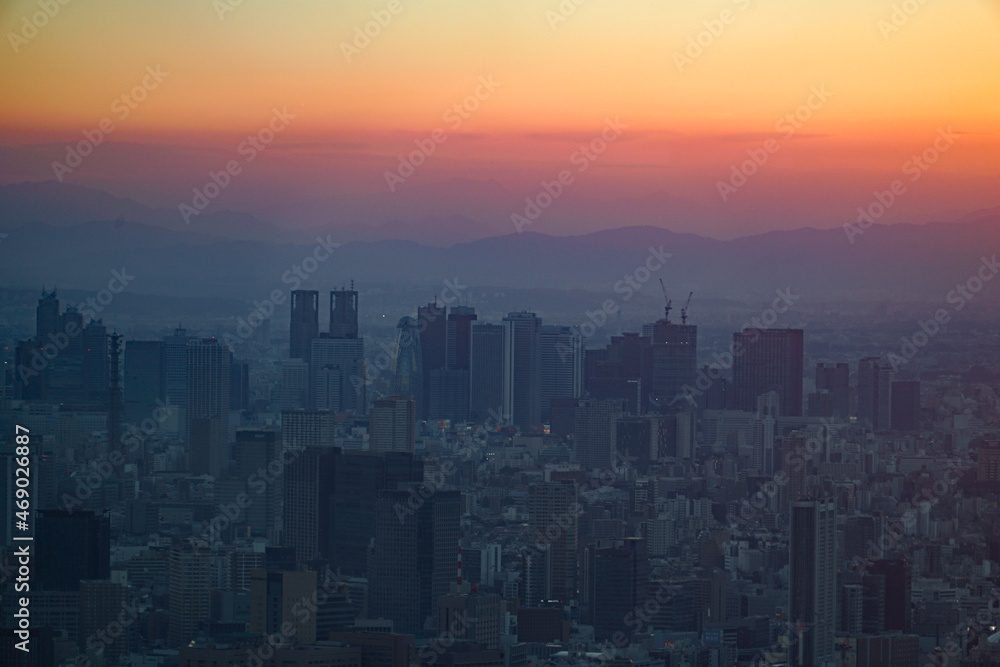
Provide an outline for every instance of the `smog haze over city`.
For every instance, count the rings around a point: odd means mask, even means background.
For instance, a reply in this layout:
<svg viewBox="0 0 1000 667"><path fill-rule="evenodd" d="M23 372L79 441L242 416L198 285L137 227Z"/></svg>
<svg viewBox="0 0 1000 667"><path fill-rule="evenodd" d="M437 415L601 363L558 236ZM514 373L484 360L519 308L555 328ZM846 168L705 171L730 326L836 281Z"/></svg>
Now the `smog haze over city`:
<svg viewBox="0 0 1000 667"><path fill-rule="evenodd" d="M1000 3L995 0L702 0L349 0L10 0L0 3L0 624L0 665L43 667L965 667L1000 664L1000 55Z"/></svg>

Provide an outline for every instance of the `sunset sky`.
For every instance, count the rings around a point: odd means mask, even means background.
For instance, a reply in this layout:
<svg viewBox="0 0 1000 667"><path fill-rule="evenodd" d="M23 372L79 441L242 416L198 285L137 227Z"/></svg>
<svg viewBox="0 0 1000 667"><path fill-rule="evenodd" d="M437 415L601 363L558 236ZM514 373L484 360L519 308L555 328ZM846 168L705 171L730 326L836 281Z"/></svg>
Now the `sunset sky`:
<svg viewBox="0 0 1000 667"><path fill-rule="evenodd" d="M941 127L961 135L885 218L889 221L947 219L999 204L1000 142L1000 3L996 0L842 0L836 3L795 0L586 0L577 7L571 0L399 0L400 12L391 15L388 0L217 0L102 0L66 3L33 37L23 39L25 20L43 10L33 0L0 3L0 21L5 43L0 49L0 184L53 179L52 164L104 118L113 118L115 131L65 182L94 187L158 206L175 206L214 169L236 156L238 143L267 124L275 106L297 116L216 205L266 214L286 202L347 193L389 193L384 174L437 127L448 137L403 188L457 178L498 181L522 198L565 168L580 144L598 136L607 118L619 118L625 132L579 179L577 195L610 199L663 192L731 211L754 211L756 220L794 208L799 223L784 218L774 226L831 226L900 177L906 160L932 146ZM722 201L717 183L772 137L779 148L739 192ZM158 65L167 76L121 121L111 105ZM482 76L500 83L456 129L446 118L448 110L474 92ZM780 120L810 100L811 90L830 91L791 137L777 127ZM374 11L392 18L365 47L344 55ZM765 222L719 234L767 232ZM701 37L701 54L687 49Z"/></svg>

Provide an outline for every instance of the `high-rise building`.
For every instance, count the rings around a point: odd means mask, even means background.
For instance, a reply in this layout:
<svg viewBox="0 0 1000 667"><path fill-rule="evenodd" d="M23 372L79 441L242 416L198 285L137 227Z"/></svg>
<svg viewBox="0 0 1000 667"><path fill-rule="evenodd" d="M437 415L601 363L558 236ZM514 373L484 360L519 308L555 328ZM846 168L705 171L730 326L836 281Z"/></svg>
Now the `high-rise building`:
<svg viewBox="0 0 1000 667"><path fill-rule="evenodd" d="M312 341L319 337L319 292L315 290L292 290L291 295L291 317L289 335L289 357L303 360L308 363L311 357Z"/></svg>
<svg viewBox="0 0 1000 667"><path fill-rule="evenodd" d="M236 493L244 493L251 499L251 503L244 508L242 518L256 536L274 537L277 530L282 492L283 475L261 475L259 471L266 470L275 461L281 461L281 443L278 431L266 429L247 429L236 429L234 453L235 464L234 479L238 484L233 488ZM235 499L228 499L231 504Z"/></svg>
<svg viewBox="0 0 1000 667"><path fill-rule="evenodd" d="M498 649L500 637L503 632L504 605L500 595L454 591L437 599L437 628L440 636L448 636L460 641L475 642L491 649ZM464 584L463 588L468 588L468 584Z"/></svg>
<svg viewBox="0 0 1000 667"><path fill-rule="evenodd" d="M577 503L577 489L574 483L567 481L537 483L529 485L528 504L529 532L531 543L544 566L539 587L542 599L560 601L566 603L576 598L576 565L579 507Z"/></svg>
<svg viewBox="0 0 1000 667"><path fill-rule="evenodd" d="M388 489L395 489L398 484L422 483L424 477L422 460L408 453L398 452L350 452L343 453L336 457L332 522L332 544L330 550L331 565L346 574L363 576L366 572L367 552L375 531L375 502L378 492Z"/></svg>
<svg viewBox="0 0 1000 667"><path fill-rule="evenodd" d="M456 580L456 564L460 533L461 495L459 491L439 490L414 509L408 503L416 487L381 491L376 501L374 548L369 564L370 600L369 617L394 619L396 631L411 633L421 631L428 617L435 614L437 599L449 592L450 584Z"/></svg>
<svg viewBox="0 0 1000 667"><path fill-rule="evenodd" d="M206 549L178 543L170 549L168 568L169 619L168 634L170 647L176 648L187 644L201 634L201 624L209 619L210 609L210 552Z"/></svg>
<svg viewBox="0 0 1000 667"><path fill-rule="evenodd" d="M891 391L891 404L890 417L891 429L897 431L914 431L920 428L920 381L913 381L893 381Z"/></svg>
<svg viewBox="0 0 1000 667"><path fill-rule="evenodd" d="M144 341L132 340L125 343L124 376L124 418L127 423L139 425L144 419L151 417L154 410L165 402L164 341Z"/></svg>
<svg viewBox="0 0 1000 667"><path fill-rule="evenodd" d="M828 392L831 400L832 416L838 419L848 419L850 412L850 372L848 363L818 363L816 367L816 393Z"/></svg>
<svg viewBox="0 0 1000 667"><path fill-rule="evenodd" d="M317 573L313 571L280 571L256 569L251 576L250 634L266 636L279 634L290 639L291 643L302 645L313 644L316 640L316 613L302 613L309 610L305 603L315 598L317 591Z"/></svg>
<svg viewBox="0 0 1000 667"><path fill-rule="evenodd" d="M381 451L414 452L416 429L415 422L415 408L413 399L406 396L393 396L376 400L369 414L369 449L376 452Z"/></svg>
<svg viewBox="0 0 1000 667"><path fill-rule="evenodd" d="M447 365L447 310L445 306L438 304L436 300L418 308L418 324L420 331L420 339L422 370L422 394L424 398L424 403L417 418L424 419L429 419L429 408L428 399L430 395L431 373L436 370L446 369Z"/></svg>
<svg viewBox="0 0 1000 667"><path fill-rule="evenodd" d="M86 646L89 639L93 645L95 638L109 636L97 634L105 631L115 623L120 623L127 606L127 587L119 582L108 580L81 580L79 588L79 602L80 608L78 642L78 648L83 656L88 649L93 650L93 646ZM107 664L116 664L121 656L129 651L128 632L118 636L114 641L107 643L102 642L103 648L102 656Z"/></svg>
<svg viewBox="0 0 1000 667"><path fill-rule="evenodd" d="M197 475L206 474L218 477L229 460L228 444L229 440L230 378L232 359L232 352L215 338L190 341L187 346L187 408L186 412L188 441L192 472Z"/></svg>
<svg viewBox="0 0 1000 667"><path fill-rule="evenodd" d="M447 319L447 368L458 370L469 370L471 361L471 335L473 323L478 319L474 308L466 306L455 306L449 311Z"/></svg>
<svg viewBox="0 0 1000 667"><path fill-rule="evenodd" d="M655 322L652 328L652 381L651 394L653 402L662 409L677 406L681 401L686 401L684 387L694 387L697 367L697 327L693 325L671 323L666 319Z"/></svg>
<svg viewBox="0 0 1000 667"><path fill-rule="evenodd" d="M505 328L501 325L481 323L472 325L470 341L470 415L473 420L484 422L493 414L502 415L504 395L503 389L505 348L504 344Z"/></svg>
<svg viewBox="0 0 1000 667"><path fill-rule="evenodd" d="M542 321L535 314L521 311L509 313L503 320L504 338L503 415L524 431L541 425L541 377L540 332Z"/></svg>
<svg viewBox="0 0 1000 667"><path fill-rule="evenodd" d="M358 293L354 288L352 281L350 290L344 288L332 291L330 295L330 308L329 337L336 339L355 339L359 337L358 316Z"/></svg>
<svg viewBox="0 0 1000 667"><path fill-rule="evenodd" d="M612 639L618 632L628 636L634 629L625 622L630 618L628 614L636 609L641 609L646 602L648 593L649 563L645 538L631 537L617 540L599 540L587 548L587 607L597 640Z"/></svg>
<svg viewBox="0 0 1000 667"><path fill-rule="evenodd" d="M457 422L466 422L469 417L469 407L470 375L468 370L452 369L438 369L430 372L430 393L428 399L428 420L445 419Z"/></svg>
<svg viewBox="0 0 1000 667"><path fill-rule="evenodd" d="M278 399L279 407L284 410L306 409L309 405L309 395L310 387L309 378L310 368L308 363L302 359L294 358L281 362L281 384Z"/></svg>
<svg viewBox="0 0 1000 667"><path fill-rule="evenodd" d="M359 415L364 414L366 407L366 388L363 338L328 338L322 337L314 340L312 345L311 364L312 408L319 410L329 410L337 412L353 412Z"/></svg>
<svg viewBox="0 0 1000 667"><path fill-rule="evenodd" d="M168 402L176 410L176 419L167 422L164 426L166 431L172 434L184 434L187 426L186 414L187 410L188 384L188 356L187 345L192 339L183 328L178 327L172 334L163 337L163 374L164 390Z"/></svg>
<svg viewBox="0 0 1000 667"><path fill-rule="evenodd" d="M791 506L789 620L796 628L798 639L791 656L790 664L805 667L832 667L834 663L834 634L836 630L836 502L832 500L795 500Z"/></svg>
<svg viewBox="0 0 1000 667"><path fill-rule="evenodd" d="M585 352L585 366L586 388L589 397L597 399L623 399L626 411L632 414L645 414L651 406L650 397L653 384L653 352L651 338L634 333L625 333L619 336L613 336L605 349L590 349Z"/></svg>
<svg viewBox="0 0 1000 667"><path fill-rule="evenodd" d="M911 604L912 588L912 566L906 559L880 559L871 563L868 572L873 575L881 575L885 582L885 621L883 630L891 632L898 631L905 633L910 632L912 624Z"/></svg>
<svg viewBox="0 0 1000 667"><path fill-rule="evenodd" d="M423 393L423 371L420 329L418 321L414 317L406 316L399 320L396 330L396 345L393 351L392 360L393 385L392 390L396 395L412 397L415 404L416 414L423 414L425 397Z"/></svg>
<svg viewBox="0 0 1000 667"><path fill-rule="evenodd" d="M575 409L574 420L574 443L576 459L583 467L590 469L611 467L615 459L615 451L616 441L615 430L618 418L623 414L623 402L615 399L594 400L587 399L580 401Z"/></svg>
<svg viewBox="0 0 1000 667"><path fill-rule="evenodd" d="M541 375L540 395L541 405L541 419L547 423L551 413L551 400L561 398L581 398L583 387L583 349L582 336L571 327L549 325L540 327L539 332Z"/></svg>
<svg viewBox="0 0 1000 667"><path fill-rule="evenodd" d="M38 511L35 526L34 568L32 586L43 591L78 591L81 580L101 580L110 578L110 518L105 515L99 515L92 511L43 509ZM73 558L67 558L67 554L73 554Z"/></svg>
<svg viewBox="0 0 1000 667"><path fill-rule="evenodd" d="M894 376L893 368L888 361L875 357L870 357L860 360L858 368L858 420L863 424L877 431L885 431L891 428L892 387Z"/></svg>
<svg viewBox="0 0 1000 667"><path fill-rule="evenodd" d="M329 557L332 501L334 490L335 461L337 449L331 447L309 446L298 453L293 461L286 465L283 477L283 546L294 547L297 562L306 562L321 556Z"/></svg>
<svg viewBox="0 0 1000 667"><path fill-rule="evenodd" d="M737 409L750 412L755 410L759 396L772 391L777 392L780 398L782 416L802 416L803 398L803 329L759 329L749 328L733 334L734 380Z"/></svg>

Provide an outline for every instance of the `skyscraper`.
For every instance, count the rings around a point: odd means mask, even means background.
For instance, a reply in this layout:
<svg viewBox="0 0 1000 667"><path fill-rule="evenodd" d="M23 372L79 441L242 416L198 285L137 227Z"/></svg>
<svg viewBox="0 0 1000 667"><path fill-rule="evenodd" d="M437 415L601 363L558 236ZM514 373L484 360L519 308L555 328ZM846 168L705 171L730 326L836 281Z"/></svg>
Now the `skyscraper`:
<svg viewBox="0 0 1000 667"><path fill-rule="evenodd" d="M394 619L396 631L408 633L421 631L428 616L435 615L437 599L448 593L450 584L456 580L456 563L460 532L461 496L459 491L439 490L414 509L407 504L415 488L404 488L379 492L375 505L375 525L374 548L369 566L370 598L369 617Z"/></svg>
<svg viewBox="0 0 1000 667"><path fill-rule="evenodd" d="M901 431L914 431L920 428L920 381L912 381L893 381L891 389L891 401L890 420L892 430Z"/></svg>
<svg viewBox="0 0 1000 667"><path fill-rule="evenodd" d="M737 409L750 412L755 411L758 396L775 390L780 398L780 414L784 416L801 416L803 397L803 329L757 329L749 328L733 334L734 382Z"/></svg>
<svg viewBox="0 0 1000 667"><path fill-rule="evenodd" d="M532 312L510 312L503 320L504 338L503 415L524 431L541 424L541 377L540 332L542 321Z"/></svg>
<svg viewBox="0 0 1000 667"><path fill-rule="evenodd" d="M164 352L164 341L146 341L132 340L125 343L124 376L124 417L127 423L139 424L145 419L151 416L154 410L165 401Z"/></svg>
<svg viewBox="0 0 1000 667"><path fill-rule="evenodd" d="M173 649L186 644L200 635L200 624L209 618L210 608L210 552L206 549L195 547L185 544L177 543L170 549L168 566L169 606L169 623L168 630L169 644Z"/></svg>
<svg viewBox="0 0 1000 667"><path fill-rule="evenodd" d="M294 644L307 645L316 642L316 613L303 613L306 608L304 602L315 598L317 591L317 573L313 571L290 571L255 569L251 576L250 633L264 636L278 634L289 637Z"/></svg>
<svg viewBox="0 0 1000 667"><path fill-rule="evenodd" d="M283 480L283 545L294 548L297 561L301 563L323 556L329 557L332 499L334 492L335 461L337 450L331 447L310 446L299 453L290 464L286 465Z"/></svg>
<svg viewBox="0 0 1000 667"><path fill-rule="evenodd" d="M642 414L648 411L652 405L649 399L653 383L653 354L651 338L634 333L625 333L620 336L613 336L605 349L588 349L585 353L585 367L586 389L590 398L601 399L617 398L623 400L627 411L632 414Z"/></svg>
<svg viewBox="0 0 1000 667"><path fill-rule="evenodd" d="M330 299L329 337L336 339L355 339L359 337L358 316L358 293L354 288L352 280L351 289L331 290Z"/></svg>
<svg viewBox="0 0 1000 667"><path fill-rule="evenodd" d="M878 575L884 577L885 598L884 621L884 631L897 631L907 633L911 631L912 621L911 603L912 593L912 565L905 559L880 559L871 563L868 572L872 575Z"/></svg>
<svg viewBox="0 0 1000 667"><path fill-rule="evenodd" d="M886 360L875 357L870 357L860 360L858 368L858 420L863 424L877 431L885 431L891 429L892 387L894 374L891 364Z"/></svg>
<svg viewBox="0 0 1000 667"><path fill-rule="evenodd" d="M486 421L492 411L498 415L502 413L504 397L503 389L505 348L504 344L505 328L501 325L481 323L472 325L470 341L470 414L471 418L480 422Z"/></svg>
<svg viewBox="0 0 1000 667"><path fill-rule="evenodd" d="M531 484L528 490L528 511L530 542L544 567L539 587L543 599L567 602L576 598L576 560L579 510L577 502L577 488L572 481L546 482Z"/></svg>
<svg viewBox="0 0 1000 667"><path fill-rule="evenodd" d="M817 393L830 392L832 407L832 416L839 419L848 419L850 412L850 371L847 363L818 363L816 367L816 389Z"/></svg>
<svg viewBox="0 0 1000 667"><path fill-rule="evenodd" d="M628 635L632 629L626 622L629 613L642 608L647 600L648 591L649 565L646 540L637 536L623 539L597 541L587 549L587 607L597 640L608 640L620 632Z"/></svg>
<svg viewBox="0 0 1000 667"><path fill-rule="evenodd" d="M606 399L600 400L586 399L579 402L574 415L574 444L577 461L587 469L607 468L613 465L616 442L615 431L618 418L623 414L623 402L616 399Z"/></svg>
<svg viewBox="0 0 1000 667"><path fill-rule="evenodd" d="M791 664L803 667L831 667L834 663L834 633L836 628L836 503L832 500L795 500L791 505L789 620L796 627L797 641L791 655Z"/></svg>
<svg viewBox="0 0 1000 667"><path fill-rule="evenodd" d="M429 404L428 399L430 395L431 373L436 370L446 369L447 365L447 310L445 306L439 305L436 300L418 308L418 323L420 331L419 341L421 349L422 381L422 388L423 404L417 418L424 419L429 418Z"/></svg>
<svg viewBox="0 0 1000 667"><path fill-rule="evenodd" d="M232 353L215 338L190 341L187 346L187 430L192 472L197 475L206 474L218 477L228 460L230 378Z"/></svg>
<svg viewBox="0 0 1000 667"><path fill-rule="evenodd" d="M78 591L80 580L110 579L110 517L90 511L38 510L35 528L35 536L33 585L44 591ZM67 558L67 554L73 554L73 558Z"/></svg>
<svg viewBox="0 0 1000 667"><path fill-rule="evenodd" d="M665 319L656 322L652 328L652 382L651 393L653 402L662 409L675 405L684 400L684 386L694 386L697 366L697 326L672 323Z"/></svg>
<svg viewBox="0 0 1000 667"><path fill-rule="evenodd" d="M399 320L396 330L396 344L392 354L393 392L398 395L411 397L414 401L418 415L423 413L423 403L425 399L423 392L423 369L419 325L416 319L408 315Z"/></svg>
<svg viewBox="0 0 1000 667"><path fill-rule="evenodd" d="M583 345L581 335L570 327L549 325L539 328L541 376L540 384L541 418L547 424L551 410L550 403L553 398L578 398L582 395L583 379Z"/></svg>
<svg viewBox="0 0 1000 667"><path fill-rule="evenodd" d="M297 358L309 362L311 355L312 341L319 336L319 292L315 290L292 290L291 295L291 317L289 335L289 358Z"/></svg>
<svg viewBox="0 0 1000 667"><path fill-rule="evenodd" d="M369 416L369 447L371 451L392 451L413 453L415 446L415 407L412 398L405 396L392 396L375 401Z"/></svg>
<svg viewBox="0 0 1000 667"><path fill-rule="evenodd" d="M167 422L165 429L172 434L184 434L187 427L188 365L187 343L193 339L188 336L185 329L178 327L173 333L163 337L163 373L164 391L169 402L176 409L176 419Z"/></svg>
<svg viewBox="0 0 1000 667"><path fill-rule="evenodd" d="M470 370L471 350L471 334L473 323L478 319L474 308L465 306L454 306L448 314L447 319L447 365L448 369L465 370Z"/></svg>
<svg viewBox="0 0 1000 667"><path fill-rule="evenodd" d="M359 415L364 414L366 407L366 392L363 338L330 338L322 337L314 340L312 345L311 364L312 408L319 410L330 410L338 412L353 412Z"/></svg>

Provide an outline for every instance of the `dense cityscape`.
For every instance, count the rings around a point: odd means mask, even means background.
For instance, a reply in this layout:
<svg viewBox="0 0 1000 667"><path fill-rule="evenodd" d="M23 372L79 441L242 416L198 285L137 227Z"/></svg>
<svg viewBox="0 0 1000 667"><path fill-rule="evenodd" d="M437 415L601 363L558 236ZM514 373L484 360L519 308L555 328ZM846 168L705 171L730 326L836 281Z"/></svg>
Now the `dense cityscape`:
<svg viewBox="0 0 1000 667"><path fill-rule="evenodd" d="M785 289L721 349L699 356L696 299L675 306L663 285L663 317L635 332L611 332L604 346L585 346L598 326L616 327L614 308L590 325L547 325L534 312L518 311L489 323L447 292L399 320L392 341L371 345L358 324L364 302L353 285L326 292L300 289L272 296L287 308L288 328L263 314L244 322L254 338L201 337L179 327L155 339L125 338L108 323L61 302L56 289L43 291L35 309L35 335L14 346L3 387L3 507L13 518L23 494L34 511L29 631L40 665L474 665L524 667L531 664L752 665L842 665L995 664L1000 654L996 484L1000 481L996 370L977 365L914 377L899 353L806 363L808 329L768 327L799 298ZM4 528L3 664L15 664L19 590L20 523L10 521ZM26 463L20 442L30 442L31 485L18 485L16 468ZM928 337L938 333L933 320L921 323Z"/></svg>

